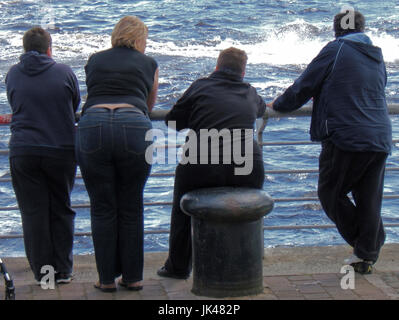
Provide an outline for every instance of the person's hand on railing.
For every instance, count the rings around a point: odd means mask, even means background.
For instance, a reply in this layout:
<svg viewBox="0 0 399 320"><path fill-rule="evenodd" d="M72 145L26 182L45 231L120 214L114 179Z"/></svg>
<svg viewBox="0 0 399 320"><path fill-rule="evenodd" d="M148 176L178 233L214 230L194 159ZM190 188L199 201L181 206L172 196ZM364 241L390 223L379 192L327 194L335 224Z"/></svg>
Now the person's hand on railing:
<svg viewBox="0 0 399 320"><path fill-rule="evenodd" d="M271 102L266 104L266 106L272 110L274 110L274 103L276 99Z"/></svg>

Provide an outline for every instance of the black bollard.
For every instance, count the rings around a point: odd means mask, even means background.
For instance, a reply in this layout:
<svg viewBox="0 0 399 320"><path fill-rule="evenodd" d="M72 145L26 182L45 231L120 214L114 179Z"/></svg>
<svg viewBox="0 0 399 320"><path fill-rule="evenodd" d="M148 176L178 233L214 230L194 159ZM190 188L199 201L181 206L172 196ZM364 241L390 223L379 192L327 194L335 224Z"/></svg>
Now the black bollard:
<svg viewBox="0 0 399 320"><path fill-rule="evenodd" d="M193 269L193 285L192 292L197 295L220 298L225 297L234 297L259 294L263 292L263 266L262 262L263 252L263 216L269 213L273 208L274 202L266 192L256 189L223 187L219 188L200 189L190 192L183 196L180 204L183 211L192 217Z"/></svg>

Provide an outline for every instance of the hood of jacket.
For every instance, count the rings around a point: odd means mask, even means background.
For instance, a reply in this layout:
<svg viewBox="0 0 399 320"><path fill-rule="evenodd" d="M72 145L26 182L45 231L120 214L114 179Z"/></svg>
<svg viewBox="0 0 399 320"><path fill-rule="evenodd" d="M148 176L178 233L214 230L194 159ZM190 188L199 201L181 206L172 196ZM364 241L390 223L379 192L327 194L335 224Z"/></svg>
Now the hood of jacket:
<svg viewBox="0 0 399 320"><path fill-rule="evenodd" d="M361 53L374 60L378 62L383 62L383 57L381 48L374 46L372 42L368 36L363 33L353 33L337 38L340 40L344 40L346 44L347 44Z"/></svg>
<svg viewBox="0 0 399 320"><path fill-rule="evenodd" d="M24 73L31 76L37 75L45 71L55 64L55 61L50 57L45 54L41 54L35 51L30 51L23 54L20 58L19 69Z"/></svg>

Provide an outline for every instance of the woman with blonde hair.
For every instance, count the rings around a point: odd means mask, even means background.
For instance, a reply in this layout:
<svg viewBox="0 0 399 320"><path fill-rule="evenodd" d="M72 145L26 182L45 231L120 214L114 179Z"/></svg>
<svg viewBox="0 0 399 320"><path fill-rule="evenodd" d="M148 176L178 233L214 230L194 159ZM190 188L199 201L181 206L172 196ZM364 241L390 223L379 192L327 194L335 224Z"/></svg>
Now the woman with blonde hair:
<svg viewBox="0 0 399 320"><path fill-rule="evenodd" d="M92 234L99 280L95 287L104 292L112 292L116 290L115 279L121 275L119 285L131 290L142 290L142 283L144 250L143 245L144 232L143 213L143 190L152 166L145 160L145 150L152 142L145 140L146 133L152 126L148 116L155 103L158 85L158 66L154 59L144 54L148 32L146 25L138 17L128 16L121 19L116 25L112 33L112 48L96 53L90 57L85 67L88 96L83 109L77 132L76 152L79 165L91 203L91 218Z"/></svg>

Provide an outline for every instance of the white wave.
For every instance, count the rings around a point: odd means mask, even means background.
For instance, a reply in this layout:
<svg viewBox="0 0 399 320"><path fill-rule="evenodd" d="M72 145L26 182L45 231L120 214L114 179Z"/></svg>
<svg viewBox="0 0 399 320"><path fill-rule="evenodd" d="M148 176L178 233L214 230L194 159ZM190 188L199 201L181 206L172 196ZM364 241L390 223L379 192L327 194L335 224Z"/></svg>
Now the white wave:
<svg viewBox="0 0 399 320"><path fill-rule="evenodd" d="M377 34L373 32L369 33L367 33L373 42L374 45L380 47L382 50L384 56L384 60L387 62L393 62L398 63L399 61L399 39L396 38L390 35L385 33L381 33Z"/></svg>
<svg viewBox="0 0 399 320"><path fill-rule="evenodd" d="M251 85L256 88L261 90L268 89L271 87L275 87L279 88L284 89L291 85L292 84L292 80L290 79L280 79L282 80L274 81L266 81L266 80L263 82L251 82Z"/></svg>
<svg viewBox="0 0 399 320"><path fill-rule="evenodd" d="M173 56L182 56L192 58L217 58L221 50L234 46L246 51L248 55L248 64L268 64L275 65L304 64L309 63L314 56L320 51L324 43L317 39L305 42L294 33L290 33L283 36L272 36L264 41L251 44L243 43L229 38L222 40L216 38L211 40L209 45L197 44L182 46L171 41L167 42L156 42L149 40L147 52L151 54L157 54Z"/></svg>
<svg viewBox="0 0 399 320"><path fill-rule="evenodd" d="M216 59L221 50L233 46L247 51L249 64L264 64L280 66L289 65L306 65L313 59L327 42L334 39L325 39L319 34L306 34L306 29L318 27L307 25L299 21L299 24L286 24L282 29L275 31L269 27L262 29L263 34L251 43L228 38L223 39L219 36L200 42L196 39L176 41L165 41L149 39L147 43L147 53L151 55L163 55L193 58L209 58ZM60 32L52 34L53 40L53 53L55 58L82 59L88 58L91 54L111 47L110 35L87 33ZM372 30L368 33L374 44L382 48L386 62L399 62L399 39L385 33L378 33ZM22 33L16 34L10 31L0 31L0 38L4 39L0 51L0 59L12 60L22 54Z"/></svg>
<svg viewBox="0 0 399 320"><path fill-rule="evenodd" d="M141 1L137 3L133 3L129 4L129 6L136 7L140 7L144 5L146 5L150 3L149 1Z"/></svg>

